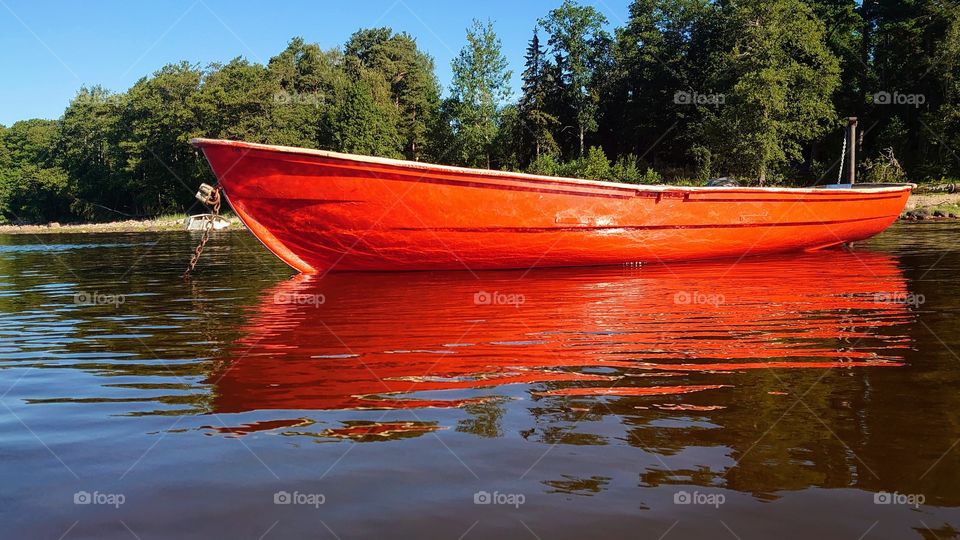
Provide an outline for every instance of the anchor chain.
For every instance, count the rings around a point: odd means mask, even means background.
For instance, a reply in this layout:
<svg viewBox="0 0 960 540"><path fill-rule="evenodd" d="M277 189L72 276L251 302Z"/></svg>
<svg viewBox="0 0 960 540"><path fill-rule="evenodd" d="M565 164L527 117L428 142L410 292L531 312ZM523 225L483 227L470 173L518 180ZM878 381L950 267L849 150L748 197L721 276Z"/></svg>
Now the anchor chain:
<svg viewBox="0 0 960 540"><path fill-rule="evenodd" d="M210 238L210 234L214 227L215 223L219 216L221 203L221 186L214 187L207 184L201 184L200 189L196 195L196 198L206 205L212 208L211 217L205 222L199 244L196 247L186 270L181 277L184 279L188 279L194 270L205 247Z"/></svg>

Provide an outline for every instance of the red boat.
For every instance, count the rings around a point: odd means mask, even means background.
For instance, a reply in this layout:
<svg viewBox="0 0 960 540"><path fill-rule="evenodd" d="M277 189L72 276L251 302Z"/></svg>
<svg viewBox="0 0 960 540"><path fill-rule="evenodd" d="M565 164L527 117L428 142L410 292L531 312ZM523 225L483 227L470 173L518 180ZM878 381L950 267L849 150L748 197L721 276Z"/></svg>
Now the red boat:
<svg viewBox="0 0 960 540"><path fill-rule="evenodd" d="M859 185L825 188L674 187L625 184L436 165L315 150L222 140L194 139L191 143L202 149L236 214L267 248L299 272L522 268L662 262L733 257L802 250L815 250L866 239L886 229L902 212L914 184Z"/></svg>
<svg viewBox="0 0 960 540"><path fill-rule="evenodd" d="M879 252L831 250L823 253L752 258L729 265L725 260L693 264L652 265L645 269L615 268L518 270L470 275L463 272L415 273L400 279L388 274L297 276L262 290L234 341L208 374L205 383L215 387L209 404L217 414L255 410L337 410L414 409L464 407L502 396L601 395L620 397L688 395L677 403L709 406L731 401L759 405L768 388L749 373L800 369L829 370L897 368L914 345L908 331L914 318L911 292L895 258ZM522 293L513 303L483 300L484 292ZM437 421L432 414L421 412L402 420ZM733 391L740 397L729 401L713 394Z"/></svg>

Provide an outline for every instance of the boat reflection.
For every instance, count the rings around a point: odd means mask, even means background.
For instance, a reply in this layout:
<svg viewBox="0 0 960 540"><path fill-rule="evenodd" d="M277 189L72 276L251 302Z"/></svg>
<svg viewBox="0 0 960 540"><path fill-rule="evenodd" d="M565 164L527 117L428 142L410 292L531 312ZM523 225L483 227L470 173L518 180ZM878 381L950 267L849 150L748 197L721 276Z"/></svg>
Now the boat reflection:
<svg viewBox="0 0 960 540"><path fill-rule="evenodd" d="M506 396L559 400L591 396L642 397L673 396L661 409L735 406L718 395L715 403L686 402L685 396L722 392L738 384L738 375L749 371L840 368L871 369L901 366L902 353L910 344L902 325L912 319L909 292L894 259L884 254L832 251L756 260L635 268L561 269L478 273L332 274L322 278L299 276L264 291L228 355L204 382L215 386L212 408L218 413L270 409L299 410L463 408Z"/></svg>

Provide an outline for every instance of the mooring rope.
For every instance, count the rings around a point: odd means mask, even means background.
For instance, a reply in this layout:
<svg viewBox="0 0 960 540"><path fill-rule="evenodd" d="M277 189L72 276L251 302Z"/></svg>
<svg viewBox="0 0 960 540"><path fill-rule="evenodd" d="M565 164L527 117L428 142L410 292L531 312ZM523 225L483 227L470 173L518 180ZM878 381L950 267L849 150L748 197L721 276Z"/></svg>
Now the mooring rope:
<svg viewBox="0 0 960 540"><path fill-rule="evenodd" d="M838 172L837 184L841 183L845 162L844 163L847 143L847 138L846 133L843 138L843 143Z"/></svg>

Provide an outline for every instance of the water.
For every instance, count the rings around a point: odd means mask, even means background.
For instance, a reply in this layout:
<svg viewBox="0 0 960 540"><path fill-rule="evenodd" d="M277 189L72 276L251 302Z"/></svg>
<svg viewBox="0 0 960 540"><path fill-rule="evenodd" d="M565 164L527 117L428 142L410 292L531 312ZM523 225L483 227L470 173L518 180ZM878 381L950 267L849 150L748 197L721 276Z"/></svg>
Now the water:
<svg viewBox="0 0 960 540"><path fill-rule="evenodd" d="M198 278L186 285L178 276L196 239L184 233L111 235L0 236L0 538L296 537L573 538L596 536L634 538L955 538L960 528L960 377L958 224L902 224L854 251L670 267L563 269L477 273L334 274L318 279L295 277L245 232L222 234L206 250Z"/></svg>

